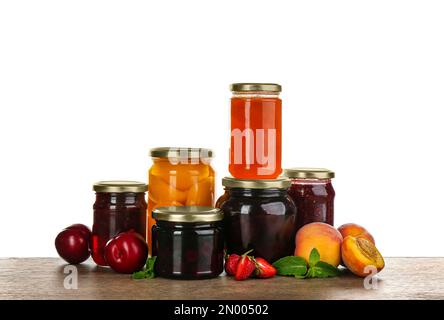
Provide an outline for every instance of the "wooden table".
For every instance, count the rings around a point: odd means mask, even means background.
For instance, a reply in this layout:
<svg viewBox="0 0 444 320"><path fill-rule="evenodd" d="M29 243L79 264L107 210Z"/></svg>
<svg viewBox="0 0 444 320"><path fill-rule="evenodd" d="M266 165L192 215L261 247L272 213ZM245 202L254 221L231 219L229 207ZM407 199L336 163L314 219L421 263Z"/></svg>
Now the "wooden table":
<svg viewBox="0 0 444 320"><path fill-rule="evenodd" d="M253 279L241 282L234 281L231 277L221 276L215 279L195 281L181 281L158 278L149 280L132 280L129 275L118 274L106 268L98 268L90 261L78 266L78 289L64 289L65 276L64 271L66 264L59 258L0 258L0 299L179 299L257 299L261 300L284 299L444 299L444 258L386 258L386 267L378 276L378 289L364 289L363 280L348 273L338 278L299 280L289 277L277 277L265 280Z"/></svg>

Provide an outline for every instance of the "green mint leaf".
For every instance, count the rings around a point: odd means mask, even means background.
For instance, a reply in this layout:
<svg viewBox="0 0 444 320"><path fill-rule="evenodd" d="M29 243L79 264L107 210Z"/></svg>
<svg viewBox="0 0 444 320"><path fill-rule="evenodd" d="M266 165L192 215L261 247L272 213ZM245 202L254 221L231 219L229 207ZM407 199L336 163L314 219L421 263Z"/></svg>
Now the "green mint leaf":
<svg viewBox="0 0 444 320"><path fill-rule="evenodd" d="M307 265L305 259L300 257L292 256L288 256L280 259L273 263L273 265L276 269L278 275L287 276L304 276L307 272Z"/></svg>
<svg viewBox="0 0 444 320"><path fill-rule="evenodd" d="M308 272L306 273L305 278L315 278L315 274L313 268L309 268Z"/></svg>
<svg viewBox="0 0 444 320"><path fill-rule="evenodd" d="M154 257L148 258L146 265L146 267L148 270L152 270L154 273L154 268L155 262L157 257L155 255Z"/></svg>
<svg viewBox="0 0 444 320"><path fill-rule="evenodd" d="M340 275L340 271L335 267L329 264L322 261L319 261L314 267L310 268L310 272L312 270L313 277L318 278L322 278L335 277Z"/></svg>
<svg viewBox="0 0 444 320"><path fill-rule="evenodd" d="M155 278L154 265L155 265L156 257L154 256L155 257L148 258L144 269L140 271L134 272L132 276L133 279L150 279Z"/></svg>
<svg viewBox="0 0 444 320"><path fill-rule="evenodd" d="M315 248L313 248L310 254L309 259L309 263L310 267L314 267L320 260L320 255L317 249Z"/></svg>
<svg viewBox="0 0 444 320"><path fill-rule="evenodd" d="M137 271L139 272L134 272L132 276L133 279L145 279L146 276L145 271Z"/></svg>

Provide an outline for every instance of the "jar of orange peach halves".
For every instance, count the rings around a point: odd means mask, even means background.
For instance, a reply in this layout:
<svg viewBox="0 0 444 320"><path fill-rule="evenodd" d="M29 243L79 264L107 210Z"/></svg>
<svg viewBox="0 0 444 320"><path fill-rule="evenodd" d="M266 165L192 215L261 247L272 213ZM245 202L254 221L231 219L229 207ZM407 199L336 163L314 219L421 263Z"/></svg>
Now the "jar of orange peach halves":
<svg viewBox="0 0 444 320"><path fill-rule="evenodd" d="M215 173L210 164L213 154L212 150L197 148L166 148L156 148L151 150L150 154L153 160L153 164L149 171L148 204L148 226L147 235L149 248L151 249L152 233L152 226L156 223L151 214L154 208L166 206L214 206L214 181Z"/></svg>

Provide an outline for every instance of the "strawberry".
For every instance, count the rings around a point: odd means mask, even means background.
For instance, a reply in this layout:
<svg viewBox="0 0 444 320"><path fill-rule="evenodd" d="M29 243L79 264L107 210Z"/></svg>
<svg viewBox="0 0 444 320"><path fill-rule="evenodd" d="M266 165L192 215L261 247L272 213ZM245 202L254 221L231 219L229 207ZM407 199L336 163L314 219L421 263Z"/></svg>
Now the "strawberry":
<svg viewBox="0 0 444 320"><path fill-rule="evenodd" d="M225 270L228 275L235 275L238 264L241 257L242 256L240 256L236 254L230 254L232 255L228 255L225 262Z"/></svg>
<svg viewBox="0 0 444 320"><path fill-rule="evenodd" d="M239 260L236 270L235 277L235 279L239 281L244 280L248 278L252 275L256 268L256 265L253 257L248 256L248 254L253 250L250 250L242 255Z"/></svg>
<svg viewBox="0 0 444 320"><path fill-rule="evenodd" d="M255 274L258 278L270 278L276 275L277 270L269 263L264 259L262 258L255 258L255 265L256 269Z"/></svg>

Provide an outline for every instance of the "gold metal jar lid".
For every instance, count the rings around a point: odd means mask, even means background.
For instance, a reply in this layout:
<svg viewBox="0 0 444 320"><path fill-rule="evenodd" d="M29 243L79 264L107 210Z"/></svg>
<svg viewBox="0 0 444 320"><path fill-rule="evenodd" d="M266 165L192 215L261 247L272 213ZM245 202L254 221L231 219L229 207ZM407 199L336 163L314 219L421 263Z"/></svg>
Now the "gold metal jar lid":
<svg viewBox="0 0 444 320"><path fill-rule="evenodd" d="M291 178L310 179L330 179L335 177L335 173L332 171L328 169L322 168L292 168L288 169L285 169L283 175L283 176Z"/></svg>
<svg viewBox="0 0 444 320"><path fill-rule="evenodd" d="M159 148L154 148L150 150L150 156L154 158L173 158L202 159L208 159L213 157L213 152L211 149L201 148L193 148L171 147L157 147Z"/></svg>
<svg viewBox="0 0 444 320"><path fill-rule="evenodd" d="M230 90L234 92L275 92L277 93L282 91L282 89L281 85L273 83L234 83L230 85Z"/></svg>
<svg viewBox="0 0 444 320"><path fill-rule="evenodd" d="M119 181L102 181L94 183L93 188L94 191L102 193L139 193L146 192L148 187L145 183L134 181Z"/></svg>
<svg viewBox="0 0 444 320"><path fill-rule="evenodd" d="M291 180L287 178L267 179L258 180L248 179L238 179L230 177L226 177L222 179L222 185L229 188L257 189L288 189L291 185Z"/></svg>
<svg viewBox="0 0 444 320"><path fill-rule="evenodd" d="M199 206L171 206L167 207L160 207L153 210L152 214L153 218L159 221L182 222L192 223L205 222L212 222L221 221L223 218L223 213L221 209L211 207Z"/></svg>

